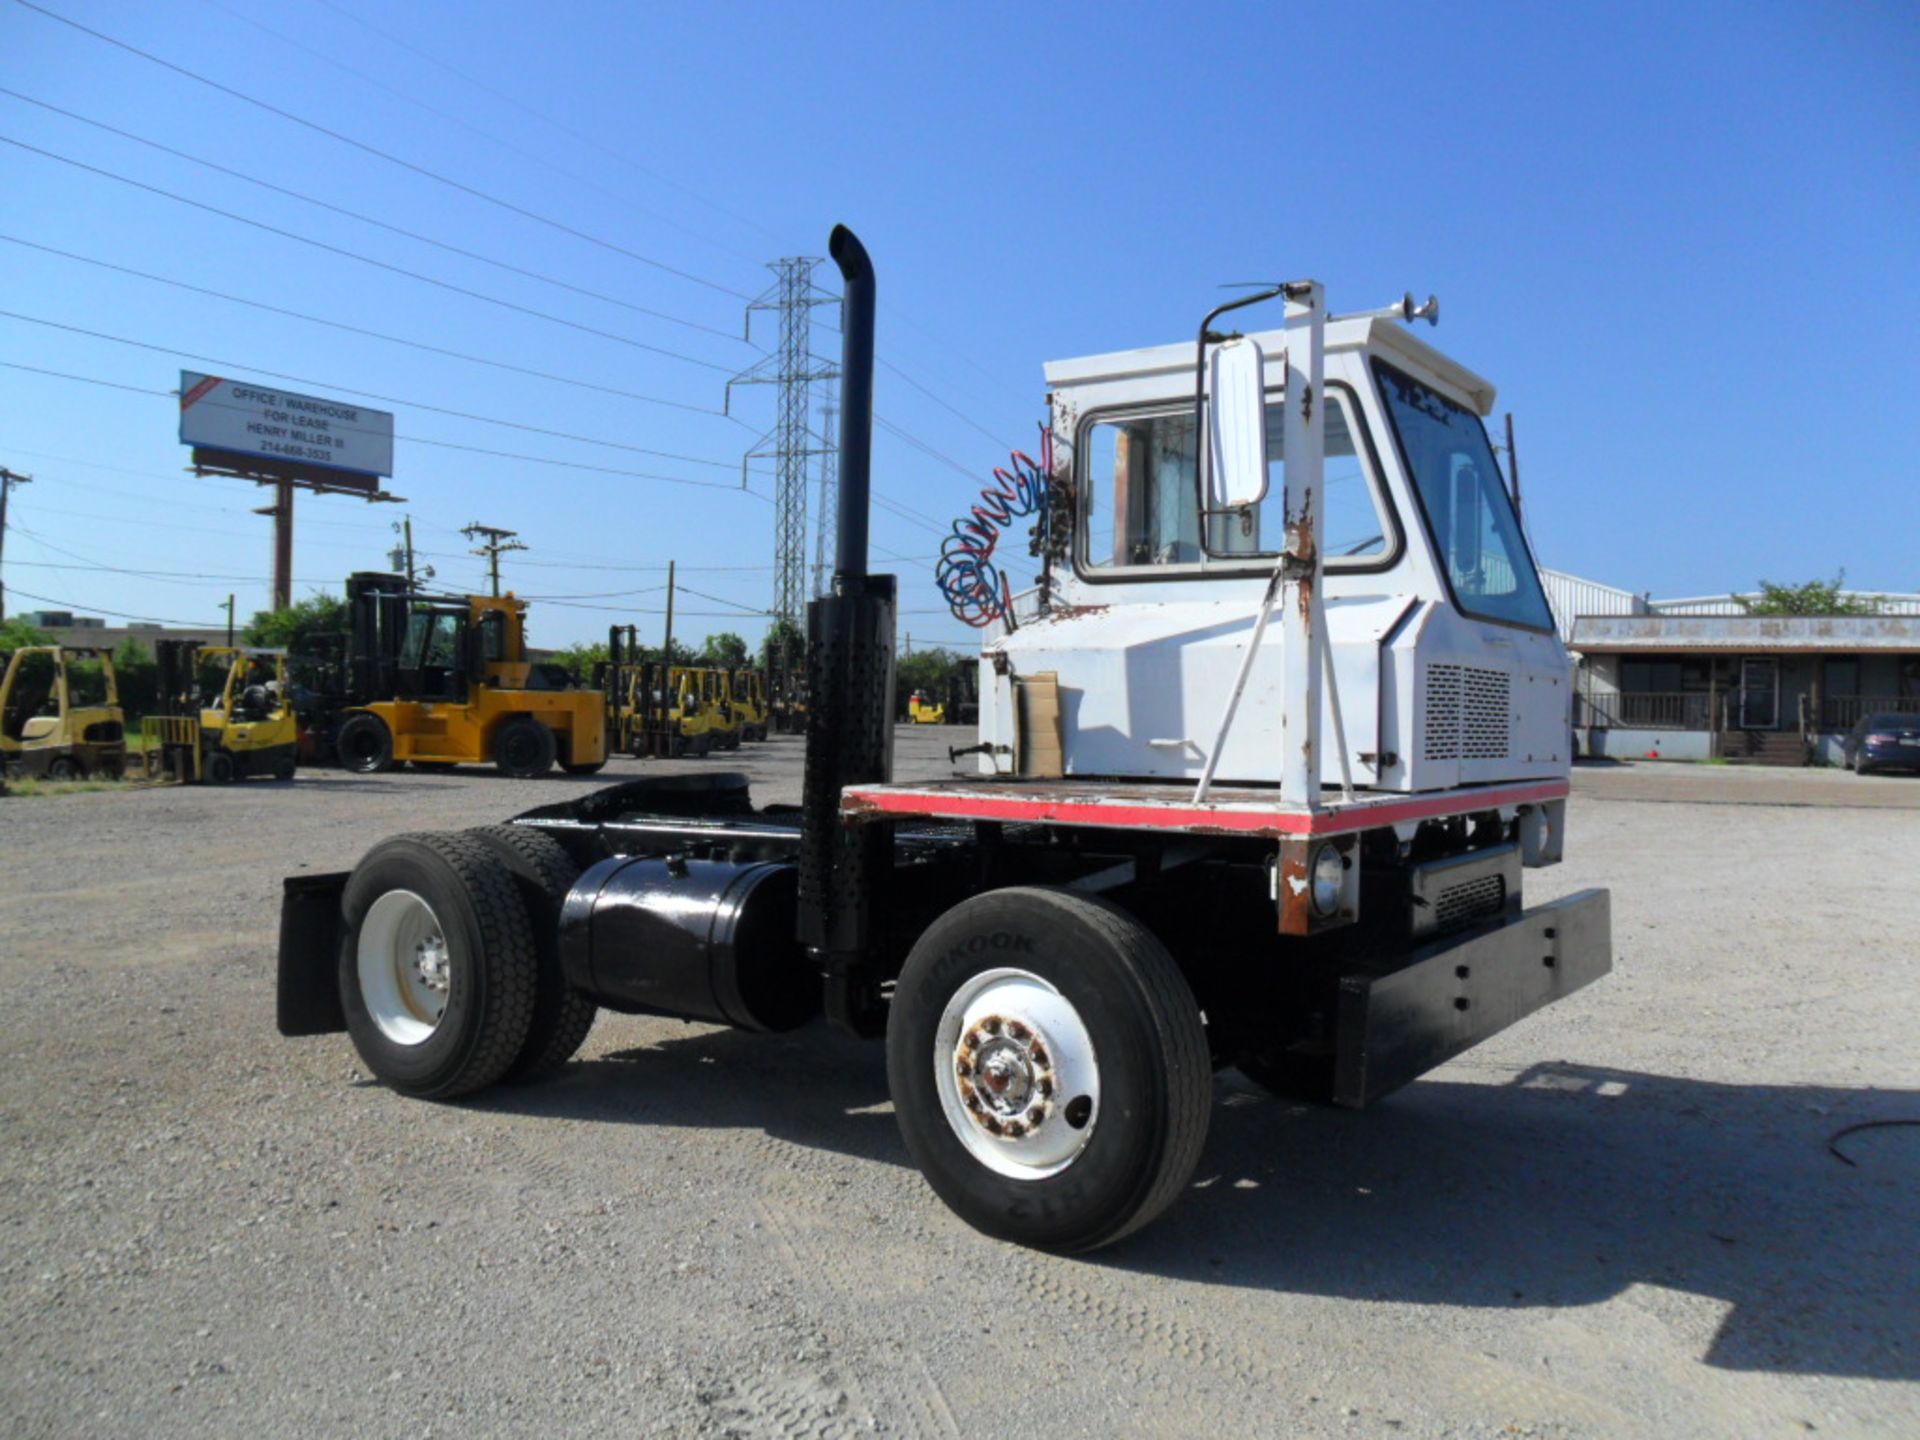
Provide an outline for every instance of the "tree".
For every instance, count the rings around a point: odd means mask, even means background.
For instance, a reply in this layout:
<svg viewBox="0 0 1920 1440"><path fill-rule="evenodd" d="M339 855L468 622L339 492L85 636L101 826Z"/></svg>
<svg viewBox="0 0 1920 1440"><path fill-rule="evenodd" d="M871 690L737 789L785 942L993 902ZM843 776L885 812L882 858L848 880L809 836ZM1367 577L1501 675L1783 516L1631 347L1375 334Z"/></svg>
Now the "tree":
<svg viewBox="0 0 1920 1440"><path fill-rule="evenodd" d="M711 667L731 669L743 668L747 665L750 657L749 647L742 637L732 632L720 632L706 637L699 657L702 664Z"/></svg>
<svg viewBox="0 0 1920 1440"><path fill-rule="evenodd" d="M938 700L944 696L948 680L962 661L962 657L951 651L936 647L917 651L912 655L900 657L896 663L896 690L903 698L917 690L926 691L931 699Z"/></svg>
<svg viewBox="0 0 1920 1440"><path fill-rule="evenodd" d="M1761 579L1759 598L1736 595L1732 597L1746 614L1765 616L1823 616L1880 614L1884 608L1884 596L1843 595L1845 572L1842 568L1831 581L1814 579L1795 586Z"/></svg>
<svg viewBox="0 0 1920 1440"><path fill-rule="evenodd" d="M789 620L779 619L769 629L761 646L761 664L770 673L777 673L788 663L797 670L804 667L806 650L805 632L801 626Z"/></svg>
<svg viewBox="0 0 1920 1440"><path fill-rule="evenodd" d="M49 632L29 624L17 616L0 623L0 651L9 651L29 646L53 644L53 638Z"/></svg>
<svg viewBox="0 0 1920 1440"><path fill-rule="evenodd" d="M349 624L346 602L342 597L317 592L285 609L257 611L245 626L240 638L246 645L284 649L296 652L306 650L309 637L320 634L345 631Z"/></svg>

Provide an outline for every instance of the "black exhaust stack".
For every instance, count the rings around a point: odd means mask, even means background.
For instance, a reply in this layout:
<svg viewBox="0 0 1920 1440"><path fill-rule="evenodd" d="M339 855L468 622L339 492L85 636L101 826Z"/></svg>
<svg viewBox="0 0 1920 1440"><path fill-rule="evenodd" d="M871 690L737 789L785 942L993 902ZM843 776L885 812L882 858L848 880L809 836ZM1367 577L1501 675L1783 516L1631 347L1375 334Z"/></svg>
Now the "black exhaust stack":
<svg viewBox="0 0 1920 1440"><path fill-rule="evenodd" d="M842 825L840 797L845 785L891 780L896 577L867 574L876 278L867 252L849 228L835 227L828 248L844 279L843 342L837 557L833 595L814 600L808 607L808 714L799 875L798 938L825 975L825 1006L830 1019L859 1035L877 1034L884 1026L876 908L891 861L891 831L885 824Z"/></svg>

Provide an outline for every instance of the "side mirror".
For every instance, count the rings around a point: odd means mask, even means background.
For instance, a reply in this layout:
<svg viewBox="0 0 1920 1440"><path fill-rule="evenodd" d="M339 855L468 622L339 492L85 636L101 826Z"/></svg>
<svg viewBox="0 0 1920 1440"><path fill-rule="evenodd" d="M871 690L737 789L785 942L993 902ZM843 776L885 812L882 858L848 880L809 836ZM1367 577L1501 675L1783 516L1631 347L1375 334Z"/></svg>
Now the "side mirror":
<svg viewBox="0 0 1920 1440"><path fill-rule="evenodd" d="M1258 505L1267 495L1269 486L1264 384L1265 357L1257 341L1245 337L1226 341L1215 348L1209 361L1209 508L1227 510Z"/></svg>

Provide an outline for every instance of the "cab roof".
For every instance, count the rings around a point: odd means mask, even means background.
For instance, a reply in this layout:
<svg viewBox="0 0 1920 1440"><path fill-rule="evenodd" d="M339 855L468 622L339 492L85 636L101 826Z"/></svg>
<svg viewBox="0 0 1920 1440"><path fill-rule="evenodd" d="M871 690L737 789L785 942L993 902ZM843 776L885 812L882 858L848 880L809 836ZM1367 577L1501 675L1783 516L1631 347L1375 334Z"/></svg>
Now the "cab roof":
<svg viewBox="0 0 1920 1440"><path fill-rule="evenodd" d="M1484 418L1493 411L1496 393L1494 384L1418 338L1402 321L1378 317L1333 318L1326 324L1326 350L1368 350L1421 373L1450 391ZM1191 377L1195 359L1194 341L1188 341L1046 362L1045 375L1050 390L1104 382L1178 373ZM1284 330L1267 330L1252 334L1269 356L1276 356L1285 346Z"/></svg>

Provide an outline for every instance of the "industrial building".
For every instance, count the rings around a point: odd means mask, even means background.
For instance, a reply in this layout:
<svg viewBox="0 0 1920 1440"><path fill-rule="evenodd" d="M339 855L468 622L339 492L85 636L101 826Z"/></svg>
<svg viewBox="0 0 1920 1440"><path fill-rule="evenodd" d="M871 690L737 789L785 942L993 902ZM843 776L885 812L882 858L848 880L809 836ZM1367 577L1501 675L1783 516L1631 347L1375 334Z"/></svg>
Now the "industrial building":
<svg viewBox="0 0 1920 1440"><path fill-rule="evenodd" d="M1758 600L1758 592L1658 599L1550 569L1541 573L1557 623L1576 660L1574 726L1581 755L1631 758L1747 760L1778 764L1839 763L1841 741L1863 715L1884 710L1920 710L1920 594L1841 591L1847 599L1877 601L1879 614L1782 616L1749 614L1740 600Z"/></svg>

